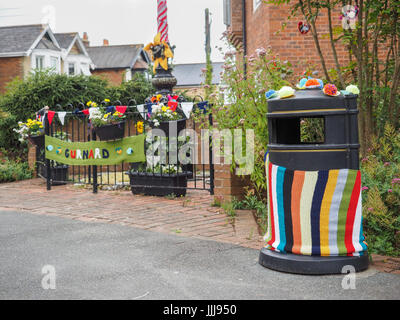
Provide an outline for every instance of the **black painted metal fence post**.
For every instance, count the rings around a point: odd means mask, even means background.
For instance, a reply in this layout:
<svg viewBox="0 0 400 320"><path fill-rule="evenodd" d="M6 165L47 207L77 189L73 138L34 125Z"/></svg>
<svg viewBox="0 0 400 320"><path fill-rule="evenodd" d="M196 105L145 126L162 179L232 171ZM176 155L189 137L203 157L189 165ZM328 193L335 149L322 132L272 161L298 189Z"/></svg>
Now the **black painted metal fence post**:
<svg viewBox="0 0 400 320"><path fill-rule="evenodd" d="M98 193L98 189L97 172L97 165L94 165L92 166L93 170L92 169L93 177L93 193L96 194ZM96 134L94 129L92 126L91 131L92 141L96 141Z"/></svg>
<svg viewBox="0 0 400 320"><path fill-rule="evenodd" d="M50 160L46 158L45 160L46 172L46 179L47 189L48 191L51 190L52 181L51 180L51 165ZM50 135L50 127L48 119L48 107L45 111L45 135L48 136ZM46 144L45 146L45 151L46 149Z"/></svg>
<svg viewBox="0 0 400 320"><path fill-rule="evenodd" d="M213 116L211 111L209 114L210 134L210 142L209 146L210 160L210 166L209 164L210 172L210 194L213 195L214 195L214 170L213 147L213 123Z"/></svg>

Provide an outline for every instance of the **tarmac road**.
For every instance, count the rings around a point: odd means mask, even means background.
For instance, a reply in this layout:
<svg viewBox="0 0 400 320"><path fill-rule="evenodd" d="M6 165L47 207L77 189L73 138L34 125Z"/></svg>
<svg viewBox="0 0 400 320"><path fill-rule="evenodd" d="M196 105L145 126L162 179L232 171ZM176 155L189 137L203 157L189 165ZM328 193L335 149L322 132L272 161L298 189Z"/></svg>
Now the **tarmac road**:
<svg viewBox="0 0 400 320"><path fill-rule="evenodd" d="M0 211L0 299L190 299L328 299L400 299L400 275L381 273L372 268L356 276L356 290L341 288L344 275L326 276L304 276L287 274L269 270L258 264L259 251L228 244L169 235L116 225L80 222L63 218L8 211ZM43 290L42 281L45 285L55 285L55 289ZM50 278L54 272L56 278Z"/></svg>

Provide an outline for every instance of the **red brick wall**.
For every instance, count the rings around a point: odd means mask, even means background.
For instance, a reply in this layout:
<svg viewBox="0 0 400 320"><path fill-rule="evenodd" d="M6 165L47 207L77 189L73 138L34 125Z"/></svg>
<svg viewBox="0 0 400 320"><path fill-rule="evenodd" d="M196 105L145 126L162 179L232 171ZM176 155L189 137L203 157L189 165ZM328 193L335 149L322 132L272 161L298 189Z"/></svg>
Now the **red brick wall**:
<svg viewBox="0 0 400 320"><path fill-rule="evenodd" d="M99 76L104 79L108 80L112 85L120 85L123 81L125 78L125 69L118 69L114 70L98 70L92 71L92 75Z"/></svg>
<svg viewBox="0 0 400 320"><path fill-rule="evenodd" d="M23 57L15 57L11 58L0 58L0 93L4 93L5 92L6 84L13 80L16 76L23 78Z"/></svg>
<svg viewBox="0 0 400 320"><path fill-rule="evenodd" d="M276 5L261 3L257 10L253 11L253 0L246 0L246 20L247 42L247 55L254 54L256 49L260 47L266 48L270 46L273 52L279 55L280 59L283 61L287 60L291 62L296 73L304 72L306 66L315 65L317 69L322 70L319 57L312 36L311 31L303 36L298 30L298 22L306 20L301 16L294 17L290 20L287 19L291 10L289 5ZM335 67L330 42L328 35L329 34L327 13L324 9L317 20L317 29L320 35L320 44L328 69ZM241 22L241 4L237 3L234 10L233 4L239 0L233 0L232 5L232 21ZM336 46L340 62L345 62L348 58L346 48L342 45ZM334 26L341 26L340 11L335 11L332 16ZM285 22L287 25L282 32L282 26Z"/></svg>

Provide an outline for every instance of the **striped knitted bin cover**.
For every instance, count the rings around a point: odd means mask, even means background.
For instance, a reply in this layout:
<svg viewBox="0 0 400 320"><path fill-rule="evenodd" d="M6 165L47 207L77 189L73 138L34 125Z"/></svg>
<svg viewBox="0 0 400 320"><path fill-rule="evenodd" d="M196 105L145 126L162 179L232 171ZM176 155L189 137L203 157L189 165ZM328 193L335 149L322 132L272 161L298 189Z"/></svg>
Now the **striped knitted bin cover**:
<svg viewBox="0 0 400 320"><path fill-rule="evenodd" d="M291 170L272 164L269 160L269 155L266 155L266 170L268 185L268 231L264 238L267 243L266 248L277 251L302 255L325 256L361 256L367 249L362 229L361 173L357 170L344 169L338 170L306 171Z"/></svg>

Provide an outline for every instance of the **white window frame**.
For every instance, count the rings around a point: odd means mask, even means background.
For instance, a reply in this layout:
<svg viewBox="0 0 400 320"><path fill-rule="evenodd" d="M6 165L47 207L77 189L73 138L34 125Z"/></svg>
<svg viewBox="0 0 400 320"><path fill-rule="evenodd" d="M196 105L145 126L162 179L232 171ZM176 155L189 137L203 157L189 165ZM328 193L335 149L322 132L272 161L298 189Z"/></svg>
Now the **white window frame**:
<svg viewBox="0 0 400 320"><path fill-rule="evenodd" d="M44 70L46 68L45 65L45 56L43 55L36 55L35 58L35 69L40 70ZM38 62L39 58L41 62L41 66L39 68L38 63Z"/></svg>
<svg viewBox="0 0 400 320"><path fill-rule="evenodd" d="M253 0L253 12L255 12L260 6L262 2L262 0Z"/></svg>
<svg viewBox="0 0 400 320"><path fill-rule="evenodd" d="M68 62L67 68L68 72L68 75L77 75L77 66L75 62ZM74 73L71 74L70 71L70 66L72 66L73 64L74 69Z"/></svg>
<svg viewBox="0 0 400 320"><path fill-rule="evenodd" d="M59 71L59 58L54 56L50 56L50 68L55 70L52 71L55 71L57 74ZM55 63L53 66L54 61Z"/></svg>

